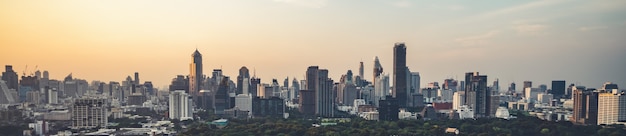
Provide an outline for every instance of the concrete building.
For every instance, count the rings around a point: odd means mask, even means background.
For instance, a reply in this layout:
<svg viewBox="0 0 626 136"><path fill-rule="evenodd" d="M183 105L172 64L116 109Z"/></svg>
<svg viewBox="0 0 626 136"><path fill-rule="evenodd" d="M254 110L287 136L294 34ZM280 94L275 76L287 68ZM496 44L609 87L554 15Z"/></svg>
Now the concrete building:
<svg viewBox="0 0 626 136"><path fill-rule="evenodd" d="M454 92L453 97L453 109L456 110L461 109L459 108L463 105L467 105L465 103L465 97L466 99L465 92L459 91L458 92Z"/></svg>
<svg viewBox="0 0 626 136"><path fill-rule="evenodd" d="M617 94L615 94L606 92L604 93L600 93L598 97L598 114L597 125L600 125L605 124L603 125L617 124L618 122L622 122L622 123L626 122L626 97L623 93Z"/></svg>
<svg viewBox="0 0 626 136"><path fill-rule="evenodd" d="M546 105L550 105L550 104L552 101L554 97L552 94L550 94L540 93L539 95L538 93L537 101L538 99L537 103Z"/></svg>
<svg viewBox="0 0 626 136"><path fill-rule="evenodd" d="M58 92L56 88L54 88L46 90L46 101L47 99L46 103L49 104L57 104L58 102Z"/></svg>
<svg viewBox="0 0 626 136"><path fill-rule="evenodd" d="M244 111L252 111L252 96L251 96L247 94L240 94L236 96L235 101L235 105L239 110Z"/></svg>
<svg viewBox="0 0 626 136"><path fill-rule="evenodd" d="M183 120L192 119L193 115L191 114L193 114L192 109L193 111L192 103L190 99L189 100L190 96L182 90L177 90L173 92L170 92L169 99L169 117L170 119L174 119Z"/></svg>
<svg viewBox="0 0 626 136"><path fill-rule="evenodd" d="M378 106L378 100L384 100L386 96L390 95L389 77L390 76L386 74L382 74L377 77L376 78L374 88L374 101L373 99L374 105Z"/></svg>
<svg viewBox="0 0 626 136"><path fill-rule="evenodd" d="M573 115L571 121L578 124L597 124L598 114L598 92L596 92L592 90L585 90L581 87L575 87L574 89L573 87L573 92L572 96L574 100L573 109Z"/></svg>
<svg viewBox="0 0 626 136"><path fill-rule="evenodd" d="M538 102L538 96L540 93L544 93L538 88L534 88L528 87L526 88L524 88L524 95L526 99L530 100L530 101L535 103Z"/></svg>
<svg viewBox="0 0 626 136"><path fill-rule="evenodd" d="M107 103L106 99L102 98L80 98L78 99L74 99L74 102L71 108L72 113L71 120L71 129L82 129L101 128L105 128L108 122L107 109Z"/></svg>
<svg viewBox="0 0 626 136"><path fill-rule="evenodd" d="M399 106L398 101L397 99L390 96L388 96L383 100L379 100L379 106L378 110L379 116L379 120L390 121L395 121L399 120Z"/></svg>
<svg viewBox="0 0 626 136"><path fill-rule="evenodd" d="M466 93L465 104L474 110L477 118L483 117L487 117L491 112L491 108L489 107L490 103L490 99L491 93L487 86L487 75L481 75L477 72L467 72L465 78L465 88L466 86L465 95ZM495 110L497 109L492 109Z"/></svg>

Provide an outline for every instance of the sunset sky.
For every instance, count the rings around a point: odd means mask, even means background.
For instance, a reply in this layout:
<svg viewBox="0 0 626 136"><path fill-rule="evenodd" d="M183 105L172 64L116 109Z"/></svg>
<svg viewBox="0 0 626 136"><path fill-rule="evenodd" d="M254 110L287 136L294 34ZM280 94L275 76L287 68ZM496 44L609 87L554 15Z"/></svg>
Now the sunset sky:
<svg viewBox="0 0 626 136"><path fill-rule="evenodd" d="M204 71L208 76L214 68L222 68L225 74L234 78L240 66L246 66L266 83L275 77L281 81L286 77L303 79L307 66L318 65L329 70L332 78L336 80L349 69L358 74L359 61L365 61L365 79L372 80L373 58L378 55L386 73L392 73L392 49L395 42L405 42L407 47L407 64L411 71L420 72L423 86L430 82L442 82L447 78L463 79L464 72L476 71L489 76L489 85L496 78L500 79L501 88L505 88L513 81L519 85L526 80L533 81L533 85L546 84L550 86L550 80L566 80L567 84L576 83L590 87L599 87L608 80L626 88L626 0L597 0L471 1L349 0L189 0L185 1L149 0L1 0L0 5L0 65L12 65L21 77L23 70L29 75L36 65L39 70L49 70L52 79L61 79L71 72L77 78L105 81L120 81L138 71L142 81L153 81L157 87L166 86L177 75L188 75L192 52L197 48L203 54Z"/></svg>

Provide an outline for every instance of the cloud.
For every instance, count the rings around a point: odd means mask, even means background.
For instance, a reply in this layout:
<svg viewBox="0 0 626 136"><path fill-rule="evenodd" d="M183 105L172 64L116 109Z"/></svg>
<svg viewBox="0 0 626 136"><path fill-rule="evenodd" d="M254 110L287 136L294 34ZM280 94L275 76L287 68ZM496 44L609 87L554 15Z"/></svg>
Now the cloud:
<svg viewBox="0 0 626 136"><path fill-rule="evenodd" d="M488 44L490 39L491 39L499 33L499 31L498 30L494 30L483 34L471 36L460 38L455 39L455 41L460 43L465 46L472 46L483 45Z"/></svg>
<svg viewBox="0 0 626 136"><path fill-rule="evenodd" d="M521 5L510 7L494 11L483 14L481 16L492 17L504 15L521 12L537 8L548 6L564 2L563 0L542 0L540 1L536 1L528 3Z"/></svg>
<svg viewBox="0 0 626 136"><path fill-rule="evenodd" d="M430 8L436 9L440 9L452 11L456 11L465 10L466 8L465 6L459 5L443 5L445 6L439 5L430 5Z"/></svg>
<svg viewBox="0 0 626 136"><path fill-rule="evenodd" d="M588 31L592 31L605 29L608 27L604 26L588 26L584 27L581 27L577 29L580 31L586 32Z"/></svg>
<svg viewBox="0 0 626 136"><path fill-rule="evenodd" d="M321 8L327 5L328 4L328 0L273 0L276 2L286 3L291 4L313 8Z"/></svg>
<svg viewBox="0 0 626 136"><path fill-rule="evenodd" d="M399 0L401 1L396 1L391 3L391 5L396 7L403 8L411 7L412 5L412 4L410 1L406 0Z"/></svg>
<svg viewBox="0 0 626 136"><path fill-rule="evenodd" d="M519 24L513 27L519 34L540 34L544 33L545 30L549 28L548 26L539 24Z"/></svg>

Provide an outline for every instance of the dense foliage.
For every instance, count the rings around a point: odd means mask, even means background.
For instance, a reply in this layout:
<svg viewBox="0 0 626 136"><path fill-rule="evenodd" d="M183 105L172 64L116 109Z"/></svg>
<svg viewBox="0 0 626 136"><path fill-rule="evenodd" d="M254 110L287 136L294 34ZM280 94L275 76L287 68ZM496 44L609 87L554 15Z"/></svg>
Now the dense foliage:
<svg viewBox="0 0 626 136"><path fill-rule="evenodd" d="M180 134L183 135L192 136L201 135L293 135L297 136L306 135L406 135L454 135L449 133L445 134L445 129L449 127L458 128L460 131L460 135L478 135L482 136L503 135L512 135L531 136L548 135L552 136L561 135L579 135L583 136L602 135L616 136L626 134L626 131L623 125L603 126L590 126L574 125L569 122L553 122L541 120L535 117L521 116L516 119L508 120L493 118L489 118L473 120L434 120L430 121L412 120L404 120L392 122L386 121L369 121L357 118L353 118L351 122L345 123L340 123L335 126L328 126L314 127L311 125L320 121L304 119L246 119L242 120L230 119L227 127L219 129L206 123L196 123L191 125Z"/></svg>

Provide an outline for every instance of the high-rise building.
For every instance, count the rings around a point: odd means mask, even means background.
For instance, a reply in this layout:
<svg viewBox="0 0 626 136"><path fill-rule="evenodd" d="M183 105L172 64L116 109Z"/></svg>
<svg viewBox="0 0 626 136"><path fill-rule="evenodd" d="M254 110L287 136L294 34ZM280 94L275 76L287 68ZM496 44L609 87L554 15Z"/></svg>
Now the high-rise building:
<svg viewBox="0 0 626 136"><path fill-rule="evenodd" d="M623 93L615 94L608 92L603 92L605 93L600 93L598 97L598 120L597 125L605 124L606 125L615 124L619 122L623 122L626 121L626 97Z"/></svg>
<svg viewBox="0 0 626 136"><path fill-rule="evenodd" d="M381 65L379 60L377 56L374 59L373 75L373 83L376 83L376 80L381 73L382 75L383 69L382 65Z"/></svg>
<svg viewBox="0 0 626 136"><path fill-rule="evenodd" d="M284 99L282 99L278 97L271 97L267 98L253 97L252 100L252 115L255 117L272 117L277 118L284 117L285 110L285 106Z"/></svg>
<svg viewBox="0 0 626 136"><path fill-rule="evenodd" d="M573 115L571 121L578 124L597 124L598 114L598 92L595 92L591 90L585 90L584 87L574 87L576 88L572 88L573 92L572 96L574 100L573 111Z"/></svg>
<svg viewBox="0 0 626 136"><path fill-rule="evenodd" d="M248 94L240 94L236 96L235 101L235 106L239 108L240 110L245 111L252 111L252 97Z"/></svg>
<svg viewBox="0 0 626 136"><path fill-rule="evenodd" d="M514 93L516 92L516 84L515 83L511 83L508 89L509 92Z"/></svg>
<svg viewBox="0 0 626 136"><path fill-rule="evenodd" d="M328 77L328 70L324 69L319 69L317 76L316 83L317 83L316 92L316 114L317 114L322 117L334 117L334 107L335 103L334 102L335 96L333 92L333 88L334 84L333 80Z"/></svg>
<svg viewBox="0 0 626 136"><path fill-rule="evenodd" d="M364 64L361 60L359 67L359 76L362 78L364 78Z"/></svg>
<svg viewBox="0 0 626 136"><path fill-rule="evenodd" d="M532 87L532 81L524 81L523 83L524 87L523 85L524 90L526 88Z"/></svg>
<svg viewBox="0 0 626 136"><path fill-rule="evenodd" d="M421 88L420 83L421 85L421 78L419 74L419 72L411 72L410 75L410 86L411 94L415 94L418 93L420 88Z"/></svg>
<svg viewBox="0 0 626 136"><path fill-rule="evenodd" d="M290 90L292 91L291 95L293 95L290 97L294 99L299 97L300 85L297 79L295 77L292 82L292 85Z"/></svg>
<svg viewBox="0 0 626 136"><path fill-rule="evenodd" d="M17 92L13 91L12 90L8 88L8 86L5 81L1 80L0 81L0 104L14 104L18 102L19 102L17 94Z"/></svg>
<svg viewBox="0 0 626 136"><path fill-rule="evenodd" d="M324 69L321 69L317 66L311 66L307 68L306 75L307 90L315 90L315 114L319 116L326 117L333 117L334 113L334 102L333 87L334 83L328 76L328 70Z"/></svg>
<svg viewBox="0 0 626 136"><path fill-rule="evenodd" d="M134 73L134 77L135 81L134 79L135 84L141 84L140 80L139 79L139 73L137 72Z"/></svg>
<svg viewBox="0 0 626 136"><path fill-rule="evenodd" d="M389 93L390 88L389 79L389 75L385 74L380 74L382 75L379 75L375 81L376 81L374 87L374 100L371 101L374 102L374 105L378 106L378 100L383 100L388 96L390 95L390 91Z"/></svg>
<svg viewBox="0 0 626 136"><path fill-rule="evenodd" d="M453 97L453 108L454 110L458 110L462 107L460 106L466 105L465 102L465 97L466 99L465 92L461 91L456 91L458 92L454 92Z"/></svg>
<svg viewBox="0 0 626 136"><path fill-rule="evenodd" d="M192 55L192 61L190 64L189 84L189 95L191 95L193 99L194 98L198 95L197 94L201 88L201 86L203 79L203 71L202 56L198 50L196 49L194 53Z"/></svg>
<svg viewBox="0 0 626 136"><path fill-rule="evenodd" d="M496 93L496 94L500 92L499 79L496 79L493 83L492 88L491 86L492 92L492 93ZM495 113L495 110L494 111Z"/></svg>
<svg viewBox="0 0 626 136"><path fill-rule="evenodd" d="M199 92L199 96L197 102L196 108L207 110L212 109L214 109L213 98L214 100L214 91L210 90L200 90Z"/></svg>
<svg viewBox="0 0 626 136"><path fill-rule="evenodd" d="M384 121L395 121L399 120L399 105L397 99L390 96L387 96L386 99L382 100L379 100L379 106L378 110L379 114L379 120Z"/></svg>
<svg viewBox="0 0 626 136"><path fill-rule="evenodd" d="M250 77L249 70L244 66L239 69L239 74L237 77L237 91L234 93L239 94L247 94L248 91L249 93L250 83L249 84ZM247 93L244 93L245 92Z"/></svg>
<svg viewBox="0 0 626 136"><path fill-rule="evenodd" d="M96 128L106 128L108 122L107 109L107 103L106 99L102 98L78 98L80 99L75 99L73 104L71 108L72 115L71 116L71 123L73 129L82 129L87 128L85 129Z"/></svg>
<svg viewBox="0 0 626 136"><path fill-rule="evenodd" d="M215 106L214 105L215 114L224 114L224 110L232 108L231 106L230 108L231 103L230 102L230 97L228 92L229 86L228 87L229 82L229 78L228 77L224 77L220 83L217 91L215 94L214 98L214 102L213 102Z"/></svg>
<svg viewBox="0 0 626 136"><path fill-rule="evenodd" d="M602 86L601 90L610 91L614 89L619 89L617 84L615 84L611 82L607 82Z"/></svg>
<svg viewBox="0 0 626 136"><path fill-rule="evenodd" d="M452 79L445 79L442 87L445 90L453 90L451 91L455 92L457 91L458 83L456 80Z"/></svg>
<svg viewBox="0 0 626 136"><path fill-rule="evenodd" d="M536 102L540 99L538 99L538 95L541 93L544 93L540 90L542 89L536 88L524 88L524 97L532 102Z"/></svg>
<svg viewBox="0 0 626 136"><path fill-rule="evenodd" d="M300 113L307 115L314 115L316 107L314 106L316 105L315 92L314 90L300 90L299 100L299 109Z"/></svg>
<svg viewBox="0 0 626 136"><path fill-rule="evenodd" d="M475 117L488 117L490 112L490 99L491 93L487 86L487 75L481 75L477 72L467 72L465 78L465 96L466 94L465 103L467 106L468 104L470 108L474 109Z"/></svg>
<svg viewBox="0 0 626 136"><path fill-rule="evenodd" d="M169 93L169 119L174 119L183 120L192 119L193 115L192 108L193 110L192 104L190 98L190 96L182 90L175 90L175 91Z"/></svg>
<svg viewBox="0 0 626 136"><path fill-rule="evenodd" d="M543 93L548 93L548 90L547 85L543 84L540 84L538 87L539 91Z"/></svg>
<svg viewBox="0 0 626 136"><path fill-rule="evenodd" d="M46 101L47 99L46 103L49 104L57 104L58 102L58 92L56 88L51 88L53 89L47 89L46 92Z"/></svg>
<svg viewBox="0 0 626 136"><path fill-rule="evenodd" d="M406 47L404 43L395 43L393 51L394 51L393 58L393 88L392 93L393 97L397 99L400 107L407 107L408 88L407 81L407 77L406 54Z"/></svg>
<svg viewBox="0 0 626 136"><path fill-rule="evenodd" d="M261 83L261 79L259 78L253 77L250 79L250 83L249 94L250 92L252 97L256 97L260 95L257 94L259 87L258 89L258 85Z"/></svg>
<svg viewBox="0 0 626 136"><path fill-rule="evenodd" d="M552 83L551 88L551 92L549 93L553 94L553 97L556 98L561 98L565 95L566 83L564 80L553 80Z"/></svg>
<svg viewBox="0 0 626 136"><path fill-rule="evenodd" d="M8 88L9 89L14 89L17 93L19 87L18 80L18 76L16 72L13 69L12 65L6 65L5 68L5 72L2 73L2 80L4 80L5 81Z"/></svg>

